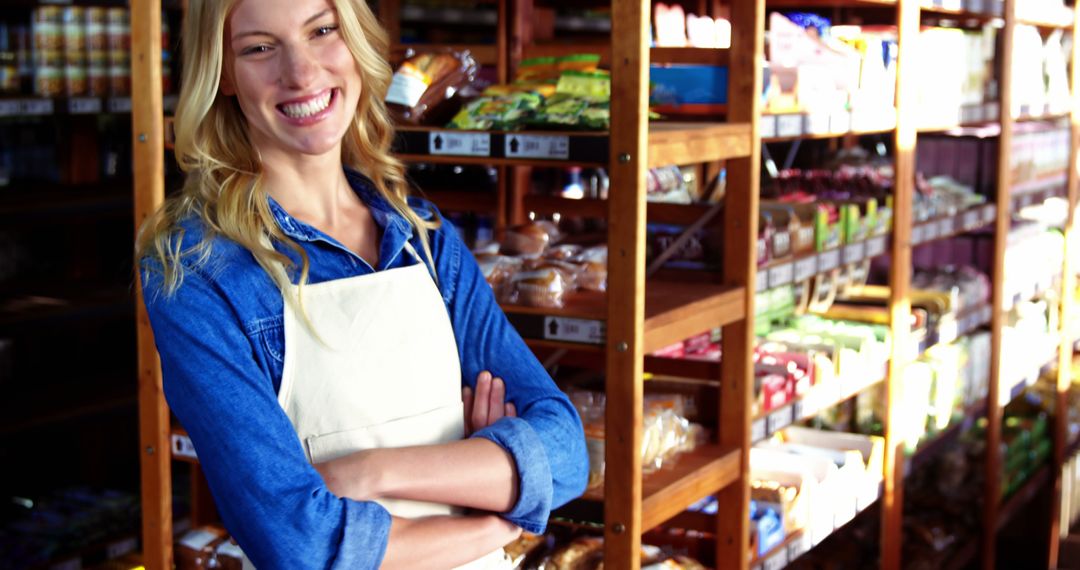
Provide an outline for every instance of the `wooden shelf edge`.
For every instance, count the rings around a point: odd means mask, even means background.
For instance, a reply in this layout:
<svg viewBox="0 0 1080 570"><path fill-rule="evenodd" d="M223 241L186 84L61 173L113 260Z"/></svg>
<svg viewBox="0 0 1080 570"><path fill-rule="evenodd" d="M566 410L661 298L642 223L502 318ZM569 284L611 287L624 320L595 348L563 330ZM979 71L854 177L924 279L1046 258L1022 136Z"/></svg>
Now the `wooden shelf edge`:
<svg viewBox="0 0 1080 570"><path fill-rule="evenodd" d="M646 285L646 316L644 326L643 352L650 353L705 331L733 323L745 318L746 289L741 287L708 286L700 284L665 283L662 287ZM673 296L677 301L672 303Z"/></svg>
<svg viewBox="0 0 1080 570"><path fill-rule="evenodd" d="M905 471L905 477L915 470L924 466L946 449L950 447L966 428L971 427L971 423L986 413L987 400L983 399L964 409L962 416L950 423L950 425L918 447L912 455L907 458L907 467Z"/></svg>
<svg viewBox="0 0 1080 570"><path fill-rule="evenodd" d="M699 447L691 453L693 458L698 459L708 457L712 459L655 490L654 492L643 491L642 506L642 533L652 529L684 511L692 504L704 497L717 492L739 480L741 455L740 450L712 445ZM689 461L692 457L679 457L675 461ZM643 484L643 488L648 489L650 485ZM663 476L662 472L655 475Z"/></svg>

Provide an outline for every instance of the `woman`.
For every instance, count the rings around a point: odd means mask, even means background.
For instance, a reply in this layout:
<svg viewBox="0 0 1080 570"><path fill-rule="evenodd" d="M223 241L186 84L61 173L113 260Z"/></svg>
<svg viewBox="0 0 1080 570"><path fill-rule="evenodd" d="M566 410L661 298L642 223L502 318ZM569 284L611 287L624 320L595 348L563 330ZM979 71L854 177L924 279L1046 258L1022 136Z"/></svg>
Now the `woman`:
<svg viewBox="0 0 1080 570"><path fill-rule="evenodd" d="M581 425L575 411L503 316L469 252L430 203L407 199L402 166L387 153L393 130L381 101L392 73L383 59L388 40L363 0L190 0L183 35L185 69L176 120L176 157L188 176L184 188L143 226L138 244L146 302L161 358L167 400L193 441L225 524L257 568L402 568L501 568L501 547L524 530L542 532L550 510L583 492L588 470ZM463 412L462 385L470 398L470 410ZM474 431L464 440L466 412Z"/></svg>

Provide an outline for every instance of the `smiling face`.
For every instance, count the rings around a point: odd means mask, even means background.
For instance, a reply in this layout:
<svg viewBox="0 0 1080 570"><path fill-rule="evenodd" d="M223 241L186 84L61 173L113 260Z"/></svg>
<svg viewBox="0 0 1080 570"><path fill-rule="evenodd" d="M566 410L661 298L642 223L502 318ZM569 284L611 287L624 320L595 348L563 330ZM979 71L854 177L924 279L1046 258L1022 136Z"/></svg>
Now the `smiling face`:
<svg viewBox="0 0 1080 570"><path fill-rule="evenodd" d="M362 86L358 67L339 30L337 13L329 0L239 0L229 18L225 32L225 57L221 88L223 95L235 95L248 124L249 137L265 162L283 156L294 157L298 155L323 156L332 153L340 157L342 139L354 118Z"/></svg>

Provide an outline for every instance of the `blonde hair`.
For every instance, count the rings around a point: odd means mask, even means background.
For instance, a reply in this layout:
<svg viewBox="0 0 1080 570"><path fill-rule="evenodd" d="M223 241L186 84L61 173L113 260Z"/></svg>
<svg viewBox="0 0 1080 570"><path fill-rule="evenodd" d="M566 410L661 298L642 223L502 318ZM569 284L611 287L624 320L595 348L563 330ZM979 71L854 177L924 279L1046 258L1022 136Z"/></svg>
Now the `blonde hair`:
<svg viewBox="0 0 1080 570"><path fill-rule="evenodd" d="M247 135L247 122L235 99L219 93L223 70L225 22L237 0L190 0L182 30L183 74L174 125L176 160L186 176L182 190L145 221L136 240L136 259L152 258L160 263L163 275L162 293L169 296L178 289L184 279L184 258L192 257L197 265L208 260L212 239L221 235L247 248L284 293L291 284L286 269L293 265L289 257L273 249L274 242L283 244L301 259L298 283L302 287L308 276L310 261L302 248L280 230L272 215L265 190L261 186L260 160ZM342 164L365 175L384 199L417 230L426 259L433 266L428 231L438 228L441 222L435 217L427 221L410 209L403 165L388 153L395 132L383 101L393 73L383 54L388 53L388 38L364 0L329 0L337 10L339 30L358 67L363 87L353 120L343 139ZM182 219L198 217L204 229L200 243L183 249Z"/></svg>

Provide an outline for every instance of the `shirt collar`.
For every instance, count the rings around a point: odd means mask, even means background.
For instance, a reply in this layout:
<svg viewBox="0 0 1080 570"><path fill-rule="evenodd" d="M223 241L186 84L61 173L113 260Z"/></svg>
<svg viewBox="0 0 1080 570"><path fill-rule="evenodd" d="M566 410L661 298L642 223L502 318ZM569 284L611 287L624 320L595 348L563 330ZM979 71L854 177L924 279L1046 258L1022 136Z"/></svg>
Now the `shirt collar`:
<svg viewBox="0 0 1080 570"><path fill-rule="evenodd" d="M350 169L345 169L345 173L351 187L368 207L376 224L382 229L383 238L380 247L380 267L386 266L394 261L404 247L405 242L412 238L413 232L411 224L389 204L387 200L376 190L371 182L366 176ZM278 202L268 195L267 197L270 210L279 226L287 236L300 241L312 241L321 240L337 243L334 239L316 228L291 216Z"/></svg>

